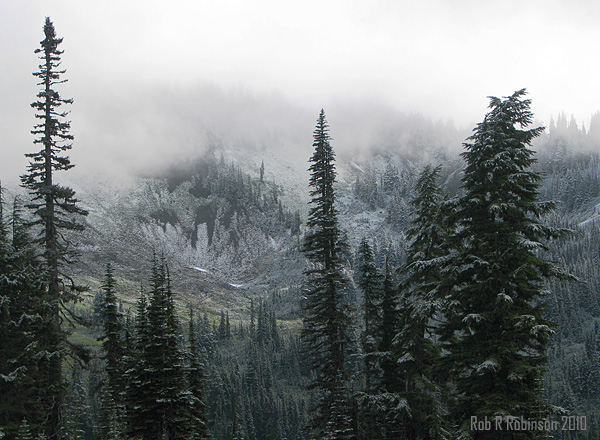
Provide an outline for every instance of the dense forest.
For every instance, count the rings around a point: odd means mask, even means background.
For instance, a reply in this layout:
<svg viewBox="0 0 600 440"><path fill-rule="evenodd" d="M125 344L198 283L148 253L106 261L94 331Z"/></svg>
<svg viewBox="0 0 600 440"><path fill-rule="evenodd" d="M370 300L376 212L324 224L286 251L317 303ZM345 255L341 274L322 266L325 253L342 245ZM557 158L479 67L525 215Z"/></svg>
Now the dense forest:
<svg viewBox="0 0 600 440"><path fill-rule="evenodd" d="M0 191L0 439L251 439L594 439L600 437L600 301L597 294L600 205L600 113L593 117L588 131L562 114L545 129L535 125L525 89L490 101L488 112L465 141L460 156L452 152L441 138L455 139L458 131L421 120L417 126L404 126L403 143L372 147L367 154L337 161L324 110L317 117L307 178L297 183L306 189L282 186L269 178L271 165L235 159L216 139L204 153L142 177L118 194L91 182L81 196L55 181L74 166L66 154L73 141L65 108L73 101L58 94L66 72L60 68L62 51L51 20L46 20L40 49L39 85L33 143L41 150L27 155L31 163L21 178L21 192ZM308 203L298 204L285 194L308 191Z"/></svg>

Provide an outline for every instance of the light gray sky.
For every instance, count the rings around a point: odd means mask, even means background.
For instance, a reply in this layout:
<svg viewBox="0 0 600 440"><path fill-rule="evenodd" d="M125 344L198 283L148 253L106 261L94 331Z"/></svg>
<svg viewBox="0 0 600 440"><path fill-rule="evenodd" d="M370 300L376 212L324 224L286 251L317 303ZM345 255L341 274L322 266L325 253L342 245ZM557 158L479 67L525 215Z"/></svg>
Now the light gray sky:
<svg viewBox="0 0 600 440"><path fill-rule="evenodd" d="M33 151L31 128L35 121L30 105L38 91L32 73L39 63L33 52L43 37L43 17L50 16L63 43L63 62L69 82L60 89L64 96L76 99L71 107L72 131L76 137L72 158L76 160L120 154L123 162L134 162L142 152L193 144L202 145L201 128L225 128L233 118L239 138L258 124L277 125L269 135L293 143L301 142L303 132L310 152L311 134L318 111L324 106L331 124L352 104L354 116L364 107L366 113L379 106L406 112L419 112L433 119L454 120L457 126L466 127L483 119L489 95L503 96L527 86L537 118L547 125L551 116L563 111L589 126L590 115L600 109L600 65L597 47L600 40L600 3L596 0L334 0L272 1L262 0L84 0L0 0L0 132L0 179L14 181L24 169L23 153ZM249 103L250 112L243 111L244 102Z"/></svg>

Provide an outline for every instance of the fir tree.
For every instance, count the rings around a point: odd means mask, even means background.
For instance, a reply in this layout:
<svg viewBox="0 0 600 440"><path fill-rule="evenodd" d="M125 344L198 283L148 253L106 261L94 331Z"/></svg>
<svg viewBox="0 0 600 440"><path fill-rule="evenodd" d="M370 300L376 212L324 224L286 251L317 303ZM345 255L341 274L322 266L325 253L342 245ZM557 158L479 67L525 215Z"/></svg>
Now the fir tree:
<svg viewBox="0 0 600 440"><path fill-rule="evenodd" d="M61 266L69 262L69 258L73 255L72 244L64 238L66 231L82 230L83 226L75 217L88 214L78 206L74 191L70 188L59 185L54 182L55 171L67 170L73 167L68 157L61 154L71 148L72 135L69 134L70 123L64 119L67 113L59 110L62 105L72 103L71 99L62 98L56 89L57 85L67 81L60 77L66 72L60 69L62 51L58 49L63 40L56 37L54 26L50 19L46 18L44 29L45 38L41 43L41 48L36 50L42 61L39 71L33 74L40 80L41 91L36 96L40 99L31 105L37 111L36 118L40 120L32 132L36 137L33 144L40 144L43 148L38 152L25 155L33 160L29 164L27 174L21 176L22 186L28 189L33 198L27 207L31 209L36 218L31 224L42 228L37 242L43 244L47 275L47 292L44 299L47 306L42 315L47 324L47 331L44 339L37 342L46 350L48 360L49 376L46 388L52 393L47 401L49 439L58 440L61 417L61 407L64 396L64 387L62 381L62 365L65 342L65 335L61 328L61 306L66 301L72 299L78 289L69 277L62 273ZM63 284L69 284L71 288L68 292L63 289Z"/></svg>
<svg viewBox="0 0 600 440"><path fill-rule="evenodd" d="M541 395L541 384L547 361L546 351L553 324L544 318L543 281L552 276L565 277L556 264L541 257L538 251L546 249L544 241L560 237L565 232L540 223L540 217L554 209L554 203L538 201L540 173L529 170L535 162L534 153L529 147L533 139L542 133L543 127L527 129L533 119L529 99L524 99L525 89L503 99L490 97L489 111L465 145L466 150L462 155L466 163L463 185L465 192L456 215L458 231L453 238L453 251L451 263L445 270L446 279L452 284L449 293L451 304L443 332L450 353L445 359L456 389L456 401L451 416L458 425L460 435L485 439L514 438L511 433L502 433L494 430L474 433L470 428L470 417L488 418L513 416L539 420L547 416L549 409ZM544 438L545 432L523 431L520 438Z"/></svg>
<svg viewBox="0 0 600 440"><path fill-rule="evenodd" d="M403 421L404 430L410 438L429 439L450 438L444 419L446 411L445 404L445 390L438 375L441 356L441 348L437 340L438 325L442 318L444 299L444 291L439 287L442 283L441 263L447 254L445 246L446 240L451 231L447 221L442 191L437 185L440 169L427 166L421 174L416 185L417 194L411 203L415 210L407 236L410 242L407 252L407 259L400 271L404 277L399 288L399 326L393 347L396 369L403 383L394 389L406 402L409 410L395 416Z"/></svg>
<svg viewBox="0 0 600 440"><path fill-rule="evenodd" d="M311 204L303 250L311 265L305 272L308 277L309 288L306 292L303 304L304 315L302 334L307 362L317 373L312 385L320 393L310 426L322 439L348 439L355 438L345 361L348 352L350 317L344 294L345 279L340 255L345 247L338 225L334 186L336 174L334 160L335 156L330 144L327 121L322 109L314 133L314 153L310 160L312 164L310 168Z"/></svg>

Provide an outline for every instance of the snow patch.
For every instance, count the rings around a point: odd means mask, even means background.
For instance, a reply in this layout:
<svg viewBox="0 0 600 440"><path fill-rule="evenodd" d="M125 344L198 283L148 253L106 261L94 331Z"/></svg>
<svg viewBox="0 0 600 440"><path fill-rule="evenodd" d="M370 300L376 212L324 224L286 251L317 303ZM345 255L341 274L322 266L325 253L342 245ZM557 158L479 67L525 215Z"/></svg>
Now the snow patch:
<svg viewBox="0 0 600 440"><path fill-rule="evenodd" d="M196 266L192 266L194 265L190 266L190 268L197 270L197 271L209 274L211 274L211 272L205 269L200 268Z"/></svg>

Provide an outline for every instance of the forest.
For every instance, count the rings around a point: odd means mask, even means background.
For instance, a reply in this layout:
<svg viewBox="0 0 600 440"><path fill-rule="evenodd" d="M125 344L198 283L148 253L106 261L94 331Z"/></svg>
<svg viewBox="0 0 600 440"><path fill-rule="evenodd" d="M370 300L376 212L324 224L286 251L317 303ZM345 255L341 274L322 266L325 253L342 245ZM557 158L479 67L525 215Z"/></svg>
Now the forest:
<svg viewBox="0 0 600 440"><path fill-rule="evenodd" d="M57 182L74 167L67 154L74 144L66 109L73 101L58 92L65 79L61 64L62 50L52 22L47 17L38 54L40 60L33 137L37 152L29 153L19 192L0 189L0 437L8 440L43 439L194 439L245 440L288 439L595 439L600 437L600 315L598 250L600 245L600 113L594 115L588 131L562 114L546 128L536 125L525 88L501 98L490 97L487 111L455 155L442 139L456 139L458 130L424 121L405 127L404 145L375 146L365 155L337 160L324 109L317 116L308 171L296 187L275 182L272 161L236 159L216 138L204 153L135 179L133 186L114 191L110 184L80 183L81 193Z"/></svg>

